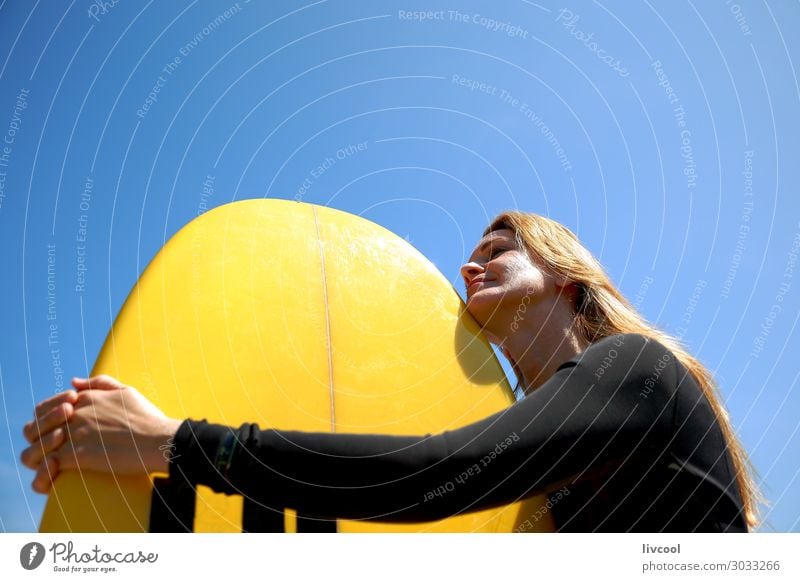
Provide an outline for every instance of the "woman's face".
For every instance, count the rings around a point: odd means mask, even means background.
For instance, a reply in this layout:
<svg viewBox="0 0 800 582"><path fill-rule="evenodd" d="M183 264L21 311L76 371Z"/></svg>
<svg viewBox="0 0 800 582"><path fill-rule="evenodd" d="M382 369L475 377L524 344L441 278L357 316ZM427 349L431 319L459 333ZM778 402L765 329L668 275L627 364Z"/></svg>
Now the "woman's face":
<svg viewBox="0 0 800 582"><path fill-rule="evenodd" d="M530 260L524 250L519 248L512 230L502 229L490 233L479 241L468 262L461 267L461 274L466 285L467 309L485 330L500 338L509 334L509 329L494 329L499 326L507 327L517 314L527 314L528 318L533 317L537 307L552 298L557 298L558 290L553 277L544 269Z"/></svg>

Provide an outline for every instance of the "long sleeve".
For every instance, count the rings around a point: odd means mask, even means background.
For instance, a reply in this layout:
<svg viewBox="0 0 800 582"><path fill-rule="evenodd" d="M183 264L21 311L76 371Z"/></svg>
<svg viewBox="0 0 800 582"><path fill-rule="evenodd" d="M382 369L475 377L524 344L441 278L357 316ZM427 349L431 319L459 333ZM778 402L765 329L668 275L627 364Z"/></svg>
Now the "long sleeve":
<svg viewBox="0 0 800 582"><path fill-rule="evenodd" d="M679 386L686 378L674 361L674 355L659 343L634 333L602 339L565 364L535 392L501 412L459 429L434 435L402 436L339 434L259 429L250 423L237 429L195 421L184 421L176 436L171 472L180 472L192 483L205 484L220 492L248 495L277 507L290 507L320 517L390 521L417 521L438 519L464 511L485 509L545 491L559 483L605 465L650 451L663 451L671 435ZM227 441L235 444L229 462L220 467L219 452Z"/></svg>

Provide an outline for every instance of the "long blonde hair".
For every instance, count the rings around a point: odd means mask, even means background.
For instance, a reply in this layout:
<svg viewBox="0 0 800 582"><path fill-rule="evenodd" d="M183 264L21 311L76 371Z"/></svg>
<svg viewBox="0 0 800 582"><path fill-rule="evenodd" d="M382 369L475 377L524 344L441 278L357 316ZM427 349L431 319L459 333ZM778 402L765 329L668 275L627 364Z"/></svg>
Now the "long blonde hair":
<svg viewBox="0 0 800 582"><path fill-rule="evenodd" d="M576 283L579 291L576 303L575 325L584 338L591 343L606 337L621 333L637 333L658 341L670 350L694 378L709 402L716 416L734 465L739 492L743 502L745 519L750 530L759 524L758 503L763 500L753 477L753 468L744 449L738 440L711 373L681 345L680 341L647 322L616 288L597 259L586 249L569 229L555 221L537 214L508 211L498 215L484 232L484 236L496 230L508 229L514 232L518 245L556 274L567 277ZM512 361L515 371L520 372Z"/></svg>

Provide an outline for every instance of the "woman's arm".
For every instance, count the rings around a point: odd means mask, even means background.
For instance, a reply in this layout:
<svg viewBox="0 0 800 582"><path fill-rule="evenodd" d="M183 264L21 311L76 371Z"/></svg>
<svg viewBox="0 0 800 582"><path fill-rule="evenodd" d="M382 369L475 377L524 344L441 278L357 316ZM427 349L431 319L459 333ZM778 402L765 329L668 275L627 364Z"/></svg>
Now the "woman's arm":
<svg viewBox="0 0 800 582"><path fill-rule="evenodd" d="M186 420L177 431L170 473L196 484L208 485L219 492L246 494L274 507L290 507L317 517L375 519L386 521L414 521L438 519L460 512L504 504L547 490L549 486L593 468L654 447L662 451L672 425L678 379L673 355L658 343L635 334L611 337L591 345L576 361L564 364L547 382L523 400L483 420L454 431L417 437L318 433L259 429L255 424L244 425L239 429Z"/></svg>

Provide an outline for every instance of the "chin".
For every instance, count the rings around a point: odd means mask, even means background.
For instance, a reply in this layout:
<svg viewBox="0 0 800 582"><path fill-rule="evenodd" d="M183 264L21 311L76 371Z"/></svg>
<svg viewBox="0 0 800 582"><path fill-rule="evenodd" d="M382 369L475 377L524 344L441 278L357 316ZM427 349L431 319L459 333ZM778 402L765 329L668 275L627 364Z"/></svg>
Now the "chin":
<svg viewBox="0 0 800 582"><path fill-rule="evenodd" d="M485 333L491 333L491 327L492 315L497 309L497 303L493 301L488 301L481 297L473 296L468 299L466 303L467 310L470 314L477 322Z"/></svg>

